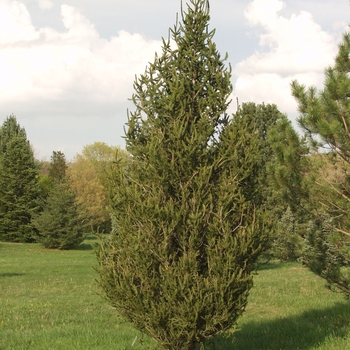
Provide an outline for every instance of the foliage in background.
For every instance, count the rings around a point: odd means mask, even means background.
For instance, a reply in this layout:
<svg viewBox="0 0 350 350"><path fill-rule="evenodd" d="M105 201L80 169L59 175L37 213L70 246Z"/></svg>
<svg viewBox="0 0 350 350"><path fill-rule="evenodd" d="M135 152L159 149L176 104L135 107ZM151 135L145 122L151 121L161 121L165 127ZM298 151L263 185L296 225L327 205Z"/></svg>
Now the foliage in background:
<svg viewBox="0 0 350 350"><path fill-rule="evenodd" d="M66 172L67 168L66 159L64 153L60 151L53 151L51 158L48 175L50 179L54 182L61 181L66 179Z"/></svg>
<svg viewBox="0 0 350 350"><path fill-rule="evenodd" d="M209 5L207 1L192 0L182 15L182 21L170 32L176 47L168 41L163 40L163 51L135 82L133 101L137 110L129 116L126 140L131 159L127 164L121 160L116 164L112 193L113 231L111 237L102 241L98 251L100 282L106 296L121 315L141 331L148 334L166 349L193 349L205 340L230 329L244 310L252 283L252 269L267 240L260 215L255 215L256 187L247 188L246 183L252 176L259 151L259 139L248 123L232 122L226 112L232 87L230 81L231 75L212 40L214 32L208 31Z"/></svg>
<svg viewBox="0 0 350 350"><path fill-rule="evenodd" d="M301 243L301 239L298 233L298 225L297 221L289 206L277 224L277 229L275 235L274 233L271 249L271 254L282 262L289 262L296 261L300 257Z"/></svg>
<svg viewBox="0 0 350 350"><path fill-rule="evenodd" d="M71 249L77 247L85 238L87 225L76 203L76 199L75 195L71 190L67 182L63 181L59 181L54 183L45 201L44 207L42 212L34 216L33 223L38 230L37 241L42 244L45 248L64 249Z"/></svg>
<svg viewBox="0 0 350 350"><path fill-rule="evenodd" d="M256 215L264 215L265 227L270 231L270 242L269 247L271 247L272 239L276 238L276 234L282 234L278 227L279 221L285 213L287 209L287 205L282 194L275 189L274 182L268 169L274 166L275 156L271 141L270 134L275 132L277 126L287 121L287 117L279 111L276 105L267 104L243 103L234 115L231 127L234 129L240 129L243 124L247 133L256 135L258 145L257 150L254 154L250 154L250 157L254 157L254 167L249 175L241 185L246 200L254 203L256 210ZM244 161L245 157L242 157L248 145L243 143L239 146L241 149L239 157ZM285 236L283 240L289 240ZM248 137L247 142L251 142ZM271 253L270 249L267 253Z"/></svg>
<svg viewBox="0 0 350 350"><path fill-rule="evenodd" d="M37 201L40 194L38 183L38 175L33 153L29 143L27 139L25 129L20 127L17 122L16 117L12 115L5 120L0 130L0 240L14 242L33 242L35 231L31 222L32 214L37 208Z"/></svg>
<svg viewBox="0 0 350 350"><path fill-rule="evenodd" d="M304 241L304 246L302 254L302 263L309 267L311 271L326 279L329 288L336 291L339 290L349 297L350 284L349 261L348 262L349 248L348 241L344 241L344 235L332 229L332 220L328 214L322 214L310 221L307 230Z"/></svg>
<svg viewBox="0 0 350 350"><path fill-rule="evenodd" d="M67 170L67 180L69 183L76 196L76 201L85 213L90 227L96 230L100 227L104 228L106 225L105 223L109 221L110 215L107 209L108 205L108 191L102 184L93 165L81 155L77 155L74 160L69 166Z"/></svg>
<svg viewBox="0 0 350 350"><path fill-rule="evenodd" d="M277 198L275 198L272 184L270 182L269 176L267 169L274 157L273 150L268 136L279 121L286 119L286 116L279 111L276 105L266 104L256 104L252 103L244 103L240 106L235 114L232 123L232 129L239 128L240 123L246 125L246 131L251 134L256 134L258 145L258 152L251 156L255 156L255 165L254 169L246 180L245 186L246 192L246 200L253 200L256 207L267 206L272 211L276 205ZM243 143L242 148L246 147Z"/></svg>
<svg viewBox="0 0 350 350"><path fill-rule="evenodd" d="M109 185L109 179L111 171L111 168L113 168L113 164L115 161L118 153L118 157L129 158L128 153L117 146L110 146L103 142L96 142L89 145L84 146L81 156L86 160L92 164L101 183L108 191Z"/></svg>
<svg viewBox="0 0 350 350"><path fill-rule="evenodd" d="M126 159L130 156L126 152L115 146L110 146L102 142L96 142L92 144L84 146L81 154L77 154L74 159L69 165L67 172L67 179L72 189L76 193L77 202L84 211L92 229L101 232L110 232L111 228L111 220L108 208L109 204L109 182L116 158L121 157Z"/></svg>

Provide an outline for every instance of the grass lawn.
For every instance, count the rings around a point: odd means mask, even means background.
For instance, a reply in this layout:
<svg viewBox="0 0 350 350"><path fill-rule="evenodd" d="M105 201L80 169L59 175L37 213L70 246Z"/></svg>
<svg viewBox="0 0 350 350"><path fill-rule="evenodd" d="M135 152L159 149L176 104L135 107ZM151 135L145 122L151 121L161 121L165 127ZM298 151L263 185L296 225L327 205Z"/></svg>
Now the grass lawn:
<svg viewBox="0 0 350 350"><path fill-rule="evenodd" d="M93 268L96 263L90 240L84 241L79 250L65 251L47 250L36 244L16 244L0 243L0 349L26 350L30 349L41 350L94 350L150 349L154 344L149 338L143 337L129 325L121 321L114 310L100 297L94 280L97 276ZM350 303L340 295L331 292L324 288L324 281L297 264L287 264L269 263L263 267L255 277L255 285L251 292L247 309L237 326L236 332L230 338L216 337L215 342L215 349L220 350L232 349L237 350L345 350L350 349Z"/></svg>

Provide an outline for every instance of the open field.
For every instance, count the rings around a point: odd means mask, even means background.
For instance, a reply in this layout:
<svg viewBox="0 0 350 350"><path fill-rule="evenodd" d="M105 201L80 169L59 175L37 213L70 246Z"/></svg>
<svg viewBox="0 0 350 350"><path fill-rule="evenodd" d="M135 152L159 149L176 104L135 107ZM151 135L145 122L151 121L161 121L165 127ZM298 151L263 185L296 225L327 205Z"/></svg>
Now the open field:
<svg viewBox="0 0 350 350"><path fill-rule="evenodd" d="M100 297L94 280L97 276L93 268L96 263L90 240L84 241L79 250L67 251L47 250L36 244L16 244L0 243L0 349L26 350L28 349L39 350L150 349L154 343L146 337L142 338L139 333L127 324L122 322L107 302ZM230 349L239 350L343 350L350 349L350 303L341 296L325 289L323 280L315 276L298 264L286 264L270 263L263 266L255 278L255 283L246 312L240 320L233 337L227 339L219 337L215 339L215 349L222 350Z"/></svg>

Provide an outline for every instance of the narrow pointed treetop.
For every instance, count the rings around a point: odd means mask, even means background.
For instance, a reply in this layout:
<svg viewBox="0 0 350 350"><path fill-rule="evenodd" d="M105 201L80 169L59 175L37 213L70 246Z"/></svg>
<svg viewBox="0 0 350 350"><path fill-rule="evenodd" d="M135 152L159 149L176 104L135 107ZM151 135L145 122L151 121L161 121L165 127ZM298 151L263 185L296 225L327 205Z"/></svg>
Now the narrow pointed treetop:
<svg viewBox="0 0 350 350"><path fill-rule="evenodd" d="M106 297L122 316L140 330L150 336L166 349L194 349L206 340L231 328L244 310L252 283L252 268L266 241L260 218L255 216L254 199L255 188L245 188L245 184L253 171L259 149L257 135L243 123L234 124L226 112L232 88L230 70L220 56L213 41L214 31L209 31L209 2L201 0L191 0L181 15L181 21L170 31L171 37L163 42L162 52L134 83L135 92L132 99L137 109L129 115L126 133L127 150L131 153L131 160L118 160L111 186L111 210L113 225L111 237L101 243L98 253L100 282Z"/></svg>

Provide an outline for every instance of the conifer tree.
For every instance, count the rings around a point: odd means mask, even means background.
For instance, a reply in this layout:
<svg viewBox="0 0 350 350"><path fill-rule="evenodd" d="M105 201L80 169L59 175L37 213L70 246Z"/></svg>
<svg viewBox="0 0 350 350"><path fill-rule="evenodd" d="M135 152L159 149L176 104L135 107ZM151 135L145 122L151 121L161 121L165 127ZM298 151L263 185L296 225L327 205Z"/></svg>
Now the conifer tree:
<svg viewBox="0 0 350 350"><path fill-rule="evenodd" d="M272 244L271 252L274 257L278 258L281 262L285 262L296 261L300 256L301 239L297 233L297 222L289 206L277 224L277 231Z"/></svg>
<svg viewBox="0 0 350 350"><path fill-rule="evenodd" d="M231 328L244 310L252 283L252 269L266 242L266 235L260 218L255 215L254 188L249 192L245 185L255 166L255 155L259 151L257 135L243 122L236 127L226 112L232 87L230 81L231 74L217 50L213 41L214 31L208 31L209 13L209 2L204 0L191 0L181 17L182 21L171 30L172 42L163 40L163 51L135 82L133 99L136 109L129 117L126 134L127 149L131 155L129 163L122 159L117 164L111 189L113 229L110 239L102 241L98 251L100 284L106 296L122 316L140 330L153 338L165 349L193 349L208 339Z"/></svg>
<svg viewBox="0 0 350 350"><path fill-rule="evenodd" d="M48 174L52 181L60 181L65 180L67 167L66 160L64 153L60 151L53 151L51 158L51 160L49 170L49 174Z"/></svg>
<svg viewBox="0 0 350 350"><path fill-rule="evenodd" d="M288 149L282 150L283 143L276 143L276 157L278 161L277 174L278 181L286 190L290 198L297 198L294 202L305 210L312 218L311 223L307 229L303 261L311 270L327 280L328 284L333 288L339 290L348 296L350 295L350 222L348 213L350 208L350 183L349 179L350 161L350 102L349 98L350 84L350 63L349 59L350 51L350 33L345 33L333 66L325 69L325 79L324 88L321 92L314 87L307 88L296 81L291 82L292 94L296 98L300 115L298 122L304 133L304 139L299 139L295 133L287 132L283 134ZM309 146L310 152L306 151Z"/></svg>
<svg viewBox="0 0 350 350"><path fill-rule="evenodd" d="M59 249L72 249L82 243L86 236L87 222L85 212L77 200L76 195L72 189L66 177L66 170L67 168L65 156L61 151L54 151L51 157L51 162L49 168L49 178L51 181L46 197L41 201L41 212L37 214L33 217L33 223L37 230L36 240L46 248Z"/></svg>
<svg viewBox="0 0 350 350"><path fill-rule="evenodd" d="M6 118L1 128L0 129L0 155L6 152L6 146L9 141L14 137L16 136L20 136L26 139L26 134L25 129L20 126L17 121L16 117L14 115L10 115L12 116Z"/></svg>
<svg viewBox="0 0 350 350"><path fill-rule="evenodd" d="M80 214L79 206L76 203L76 199L75 194L71 191L67 182L65 181L58 182L55 182L46 199L43 211L33 217L33 222L38 232L36 237L38 242L42 244L45 248L60 249L71 249L76 247L85 240L86 234L85 230L87 225L84 224L84 220Z"/></svg>
<svg viewBox="0 0 350 350"><path fill-rule="evenodd" d="M33 153L27 139L25 130L17 123L16 117L13 115L7 118L0 129L0 229L0 240L14 242L33 242L35 230L31 222L32 214L37 208L37 201L40 193L39 191L37 175L37 169L35 165Z"/></svg>

